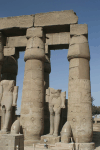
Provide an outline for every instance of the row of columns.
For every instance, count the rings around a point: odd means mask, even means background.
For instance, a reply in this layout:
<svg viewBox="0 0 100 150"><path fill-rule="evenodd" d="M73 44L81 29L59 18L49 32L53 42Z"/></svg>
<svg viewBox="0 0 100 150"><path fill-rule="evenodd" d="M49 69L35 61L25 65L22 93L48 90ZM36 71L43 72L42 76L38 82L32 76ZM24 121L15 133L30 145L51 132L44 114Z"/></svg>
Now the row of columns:
<svg viewBox="0 0 100 150"><path fill-rule="evenodd" d="M45 100L45 91L49 86L49 74L51 70L50 63L50 54L45 54L45 38L43 31L41 27L37 27L39 28L31 28L27 29L27 44L25 52L24 61L25 59L25 68L23 86L22 98L21 107L21 116L20 120L25 138L25 144L28 145L32 144L35 141L40 140L40 136L43 134L44 128L44 106L46 105ZM69 50L68 51L68 55L67 57L69 62L69 74L68 97L68 120L70 123L72 130L73 137L75 142L83 143L87 143L91 142L92 136L92 120L91 97L90 74L90 69L89 64L90 56L88 43L87 34L82 33L82 31L78 25L70 25L71 29L75 26L77 30L76 29L76 33L71 33ZM17 70L17 58L15 54L14 56L4 57L5 60L3 64L2 75L2 79L15 80L16 80ZM0 52L0 54L3 49L2 43L0 46L1 47Z"/></svg>

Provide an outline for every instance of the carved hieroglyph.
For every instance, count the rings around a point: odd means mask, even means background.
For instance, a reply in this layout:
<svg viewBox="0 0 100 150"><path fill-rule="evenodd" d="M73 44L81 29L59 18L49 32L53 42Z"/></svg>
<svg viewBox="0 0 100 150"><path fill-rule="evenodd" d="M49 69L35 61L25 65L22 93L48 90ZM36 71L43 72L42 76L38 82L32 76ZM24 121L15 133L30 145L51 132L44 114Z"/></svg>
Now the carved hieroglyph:
<svg viewBox="0 0 100 150"><path fill-rule="evenodd" d="M51 135L58 136L58 132L59 128L60 118L61 108L65 108L65 102L66 96L66 92L61 92L61 90L56 90L52 88L49 87L46 91L46 101L49 102L50 119L50 132L49 134Z"/></svg>
<svg viewBox="0 0 100 150"><path fill-rule="evenodd" d="M92 134L93 130L92 123L92 113L91 94L90 75L90 71L89 62L90 56L88 43L87 36L87 25L79 25L75 24L77 25L70 25L70 35L71 33L70 46L68 51L68 55L67 57L69 61L69 76L68 95L68 120L71 126L73 138L75 142L84 143L88 143L92 142Z"/></svg>
<svg viewBox="0 0 100 150"><path fill-rule="evenodd" d="M3 123L3 127L2 131L6 133L8 130L8 128L10 120L12 108L12 106L16 106L18 94L18 88L19 87L15 86L15 81L13 80L2 80L0 83L0 95L1 107L2 111Z"/></svg>
<svg viewBox="0 0 100 150"><path fill-rule="evenodd" d="M32 37L28 35L28 37L30 37L27 41L27 45L24 58L25 62L25 69L23 85L22 99L21 108L21 116L20 120L25 138L25 144L32 144L34 140L39 140L41 135L43 134L44 124L44 59L45 57L44 50L43 33L42 28L33 28L33 32L40 31L41 31L39 35L37 33L37 35L33 33L33 37ZM31 30L31 28L27 29L30 30Z"/></svg>

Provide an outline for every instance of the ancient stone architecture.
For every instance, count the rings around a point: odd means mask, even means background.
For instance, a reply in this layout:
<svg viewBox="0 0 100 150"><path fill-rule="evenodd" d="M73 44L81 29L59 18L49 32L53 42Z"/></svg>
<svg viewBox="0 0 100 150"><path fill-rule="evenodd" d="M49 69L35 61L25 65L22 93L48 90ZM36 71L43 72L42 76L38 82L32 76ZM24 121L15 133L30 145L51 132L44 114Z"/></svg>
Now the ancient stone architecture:
<svg viewBox="0 0 100 150"><path fill-rule="evenodd" d="M6 106L1 100L1 106L3 109L5 105L8 112L6 114L7 121L1 114L1 119L5 120L3 131L8 131L8 122L10 116L13 121L11 123L12 127L10 128L11 134L1 134L1 138L0 143L5 140L9 138L7 145L4 143L0 148L2 150L6 149L12 145L8 143L16 143L16 141L19 141L17 145L13 145L12 150L16 149L23 150L23 139L25 146L25 150L37 150L46 148L60 150L58 149L76 150L86 150L84 149L92 150L95 148L93 141L92 143L93 126L92 119L91 96L90 73L90 65L89 67L90 54L88 42L88 28L86 24L78 24L78 18L76 14L73 10L64 10L66 11L61 11L22 16L14 17L0 18L0 75L0 83L1 87L5 84L7 84L3 91L0 89L0 94L6 91L4 101L9 101ZM49 87L49 75L51 71L50 58L50 50L55 50L58 49L68 49L68 55L66 56L69 62L69 74L68 97L68 102L66 114L67 114L66 119L67 121L61 130L60 135L59 136L58 131L60 116L61 108L65 107L64 100L65 102L65 93L63 93L59 90L55 90ZM16 79L18 68L18 60L20 51L25 51L24 59L25 63L25 69L24 76L22 97L21 104L21 114L19 119L20 123L16 121L15 111L15 107L14 107L12 115L10 115L13 98L16 99L14 105L15 105L17 98L17 94ZM43 134L49 134L49 128L50 130L50 134L54 134L51 144L47 144L47 139L44 139L44 143L39 142L42 136L43 138ZM52 99L54 102L58 101L54 105L50 100ZM19 130L20 126L21 126L20 134L18 134ZM13 90L15 94L12 99ZM10 88L10 92L5 90ZM6 107L10 106L9 111ZM55 119L53 114L55 111ZM14 133L18 133L15 136ZM49 109L50 111L50 117L49 114ZM23 133L24 135L24 140L23 137ZM57 106L59 109L57 110Z"/></svg>

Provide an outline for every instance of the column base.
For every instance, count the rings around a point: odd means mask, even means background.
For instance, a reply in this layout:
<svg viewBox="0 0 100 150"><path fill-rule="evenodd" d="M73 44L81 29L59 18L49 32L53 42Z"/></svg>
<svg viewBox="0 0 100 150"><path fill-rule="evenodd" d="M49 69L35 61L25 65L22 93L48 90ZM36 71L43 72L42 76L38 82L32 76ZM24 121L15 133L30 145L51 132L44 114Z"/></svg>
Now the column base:
<svg viewBox="0 0 100 150"><path fill-rule="evenodd" d="M93 142L89 143L75 143L75 150L94 150L95 148L95 143L91 143Z"/></svg>
<svg viewBox="0 0 100 150"><path fill-rule="evenodd" d="M61 138L60 136L56 136L58 137L51 135L43 135L45 136L41 136L41 140L40 143L43 144L54 144L58 142L60 142ZM44 142L44 140L47 140L47 142Z"/></svg>
<svg viewBox="0 0 100 150"><path fill-rule="evenodd" d="M0 141L0 150L9 150L7 149L12 150L19 149L20 150L24 150L24 135L20 134L13 134L15 135L9 134L3 134L2 136L1 134Z"/></svg>
<svg viewBox="0 0 100 150"><path fill-rule="evenodd" d="M24 140L24 145L27 146L33 146L33 143L35 145L41 142L39 141L41 140Z"/></svg>

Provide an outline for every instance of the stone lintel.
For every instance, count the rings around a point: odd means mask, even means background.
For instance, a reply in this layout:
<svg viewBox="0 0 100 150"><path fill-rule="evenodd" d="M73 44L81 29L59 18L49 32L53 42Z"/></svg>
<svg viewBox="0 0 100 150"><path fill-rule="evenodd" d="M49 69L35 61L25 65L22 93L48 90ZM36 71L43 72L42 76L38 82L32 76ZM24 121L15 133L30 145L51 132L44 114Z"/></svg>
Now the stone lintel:
<svg viewBox="0 0 100 150"><path fill-rule="evenodd" d="M15 28L13 27L20 28L28 28L33 26L34 20L34 15L22 15L24 16L20 16L8 17L0 18L0 30L4 29Z"/></svg>
<svg viewBox="0 0 100 150"><path fill-rule="evenodd" d="M17 36L15 37L8 37L7 40L7 46L10 47L26 47L27 43L27 39L26 36Z"/></svg>
<svg viewBox="0 0 100 150"><path fill-rule="evenodd" d="M72 24L74 25L70 25L70 35L77 35L88 34L88 28L87 24Z"/></svg>
<svg viewBox="0 0 100 150"><path fill-rule="evenodd" d="M46 34L46 44L50 45L63 44L69 44L70 40L70 32L59 32L61 33L56 33Z"/></svg>
<svg viewBox="0 0 100 150"><path fill-rule="evenodd" d="M35 27L38 26L44 27L45 26L50 26L59 25L72 24L76 24L78 22L78 18L74 11L72 10L66 10L62 11L58 11L43 13L35 14L35 21L34 25Z"/></svg>
<svg viewBox="0 0 100 150"><path fill-rule="evenodd" d="M43 37L43 31L41 27L37 27L39 28L28 28L27 31L26 36L27 38L36 37L36 36L39 37Z"/></svg>

